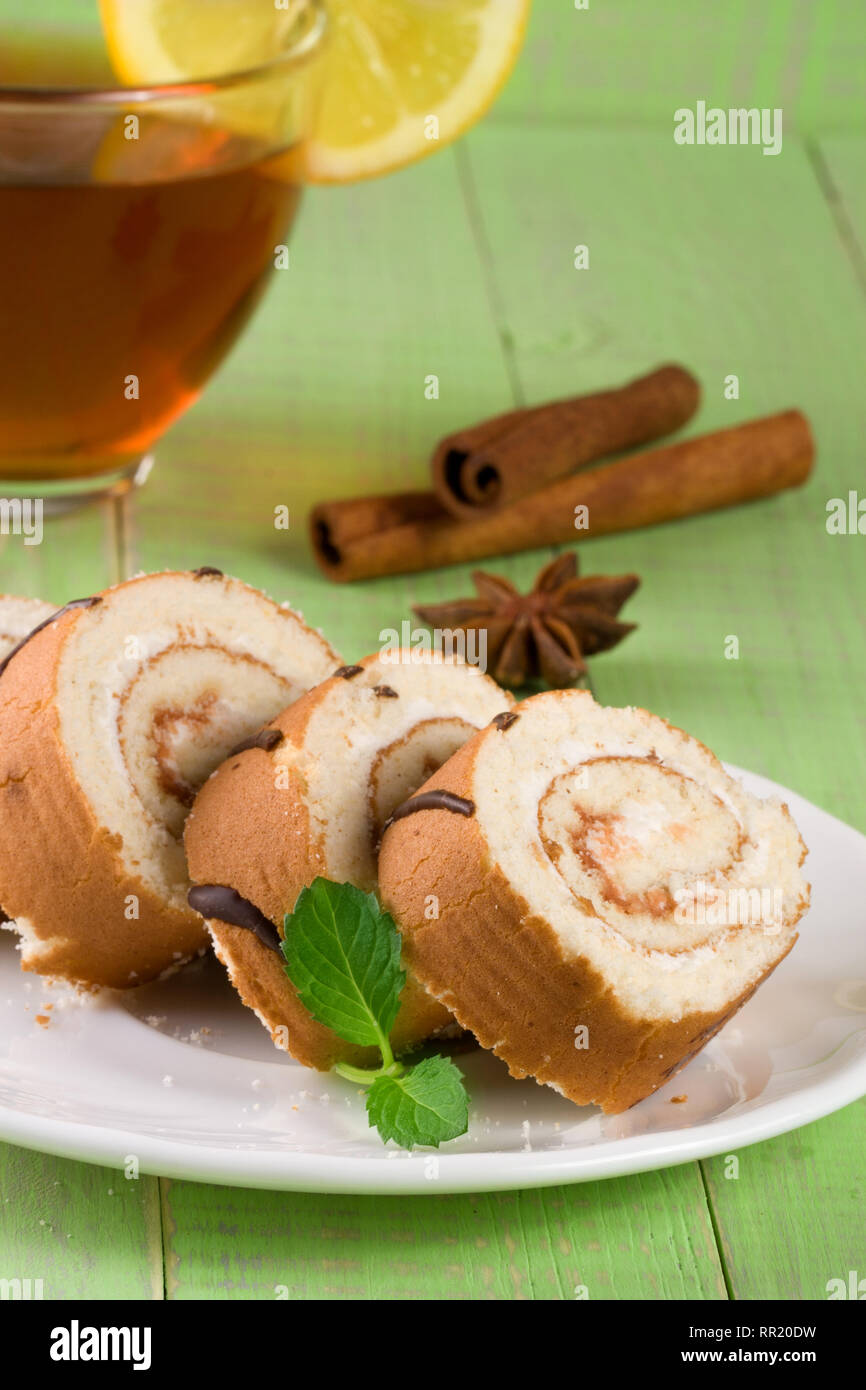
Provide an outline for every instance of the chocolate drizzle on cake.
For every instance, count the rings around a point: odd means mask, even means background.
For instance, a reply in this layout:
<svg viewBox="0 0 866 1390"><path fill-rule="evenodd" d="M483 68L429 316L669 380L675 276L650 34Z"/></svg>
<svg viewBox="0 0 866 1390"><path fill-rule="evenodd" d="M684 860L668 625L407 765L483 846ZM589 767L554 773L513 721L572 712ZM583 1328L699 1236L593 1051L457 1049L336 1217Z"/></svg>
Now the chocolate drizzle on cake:
<svg viewBox="0 0 866 1390"><path fill-rule="evenodd" d="M398 692L388 685L378 685L372 688L376 696L382 698L399 698Z"/></svg>
<svg viewBox="0 0 866 1390"><path fill-rule="evenodd" d="M359 665L347 665L339 667L333 674L334 678L338 677L347 680L352 678L363 670L363 667Z"/></svg>
<svg viewBox="0 0 866 1390"><path fill-rule="evenodd" d="M265 727L237 744L226 756L230 758L250 749L260 749L270 752L283 741L284 736L279 729Z"/></svg>
<svg viewBox="0 0 866 1390"><path fill-rule="evenodd" d="M506 711L496 716L491 722L499 731L504 732L514 724L520 717L518 713L511 711Z"/></svg>
<svg viewBox="0 0 866 1390"><path fill-rule="evenodd" d="M281 955L281 940L273 923L250 901L231 888L221 885L196 885L189 890L188 901L191 908L206 918L218 920L253 932L265 947Z"/></svg>
<svg viewBox="0 0 866 1390"><path fill-rule="evenodd" d="M410 798L397 807L387 820L383 828L383 833L395 822L417 812L428 810L444 810L467 817L474 816L476 808L474 802L444 789L432 789Z"/></svg>
<svg viewBox="0 0 866 1390"><path fill-rule="evenodd" d="M84 598L76 599L69 602L34 627L22 640L18 642L0 663L0 677L4 673L10 661L35 635L58 620L68 612L80 608L90 608L103 602L101 596L97 595Z"/></svg>
<svg viewBox="0 0 866 1390"><path fill-rule="evenodd" d="M202 566L192 571L193 577L197 579L208 577L215 577L224 578L223 571L213 566Z"/></svg>

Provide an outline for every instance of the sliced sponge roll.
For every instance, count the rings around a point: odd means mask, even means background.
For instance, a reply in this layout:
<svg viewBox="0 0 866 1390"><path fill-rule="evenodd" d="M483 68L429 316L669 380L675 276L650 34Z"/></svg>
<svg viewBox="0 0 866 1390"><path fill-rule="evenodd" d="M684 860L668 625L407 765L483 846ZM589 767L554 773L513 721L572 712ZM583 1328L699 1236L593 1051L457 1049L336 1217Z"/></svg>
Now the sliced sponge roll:
<svg viewBox="0 0 866 1390"><path fill-rule="evenodd" d="M279 929L302 889L318 876L375 890L378 840L389 813L479 729L511 705L511 698L477 668L444 659L440 654L389 651L342 670L270 723L255 746L231 758L203 785L187 822L185 838L191 880L198 886L191 897L207 915L216 950L241 996L271 1032L274 1041L307 1066L326 1070L337 1061L373 1061L372 1052L349 1046L309 1016L286 975L282 956L255 933L233 922L235 913L220 918L202 886L228 888L239 894L252 926L260 914ZM391 1043L399 1051L454 1023L445 1007L430 998L410 976L405 988Z"/></svg>
<svg viewBox="0 0 866 1390"><path fill-rule="evenodd" d="M181 837L184 819L198 787L234 744L325 677L340 662L335 652L293 612L240 582L206 570L142 576L62 610L13 654L0 675L0 878L4 907L22 937L22 966L89 985L126 987L150 980L203 948L208 940L200 917L187 906L188 881Z"/></svg>
<svg viewBox="0 0 866 1390"><path fill-rule="evenodd" d="M583 691L540 694L515 707L513 716L473 737L396 815L384 836L379 865L381 898L404 932L404 957L420 981L519 1076L533 1075L579 1104L596 1102L610 1112L623 1110L650 1093L685 1064L742 1004L792 947L809 895L799 869L806 851L786 807L749 795L702 744L642 709L604 709ZM450 794L449 804L429 793L435 788ZM432 894L438 903L438 917L426 910Z"/></svg>

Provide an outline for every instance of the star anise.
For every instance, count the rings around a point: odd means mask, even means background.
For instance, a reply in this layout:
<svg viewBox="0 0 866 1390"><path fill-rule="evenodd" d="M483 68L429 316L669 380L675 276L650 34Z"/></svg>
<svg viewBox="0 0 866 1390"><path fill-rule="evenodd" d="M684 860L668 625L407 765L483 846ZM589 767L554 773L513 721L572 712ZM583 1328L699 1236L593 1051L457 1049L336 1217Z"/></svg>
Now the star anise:
<svg viewBox="0 0 866 1390"><path fill-rule="evenodd" d="M540 680L553 689L571 686L587 673L584 658L612 648L636 626L616 620L620 609L641 583L637 575L578 577L578 559L573 551L563 553L541 570L530 593L522 595L507 578L476 570L472 576L477 596L412 608L417 616L439 630L486 632L488 672L503 686L518 688Z"/></svg>

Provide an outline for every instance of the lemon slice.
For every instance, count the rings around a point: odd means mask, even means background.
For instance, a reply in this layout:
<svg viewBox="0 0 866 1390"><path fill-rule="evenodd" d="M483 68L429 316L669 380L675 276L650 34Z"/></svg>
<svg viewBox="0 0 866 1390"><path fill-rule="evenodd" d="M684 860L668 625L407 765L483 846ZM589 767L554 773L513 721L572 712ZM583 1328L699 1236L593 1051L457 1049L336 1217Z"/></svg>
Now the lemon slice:
<svg viewBox="0 0 866 1390"><path fill-rule="evenodd" d="M313 182L344 182L380 174L423 158L461 134L483 115L510 74L522 43L531 0L325 0L329 28L317 61L319 94L312 132L298 153L299 175ZM120 79L131 85L180 81L240 71L266 63L286 50L311 9L307 0L294 0L282 9L269 0L99 0L109 54Z"/></svg>
<svg viewBox="0 0 866 1390"><path fill-rule="evenodd" d="M110 61L121 80L129 86L180 83L191 80L212 78L257 67L276 58L290 46L303 14L309 15L315 7L304 0L288 0L278 9L272 0L99 0L103 28Z"/></svg>

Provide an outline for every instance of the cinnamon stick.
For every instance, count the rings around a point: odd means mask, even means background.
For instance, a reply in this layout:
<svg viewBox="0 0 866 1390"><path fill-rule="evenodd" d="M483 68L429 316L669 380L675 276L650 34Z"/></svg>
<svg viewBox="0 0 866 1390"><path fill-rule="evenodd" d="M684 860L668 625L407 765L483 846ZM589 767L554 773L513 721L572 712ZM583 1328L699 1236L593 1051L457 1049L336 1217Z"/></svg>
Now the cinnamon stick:
<svg viewBox="0 0 866 1390"><path fill-rule="evenodd" d="M327 502L317 505L311 514L310 521L311 536L315 553L323 567L331 563L339 567L341 556L363 538L373 538L407 525L448 519L448 514L432 492L414 492L379 495Z"/></svg>
<svg viewBox="0 0 866 1390"><path fill-rule="evenodd" d="M553 544L561 544L660 523L764 497L803 483L811 471L815 448L807 419L798 411L787 412L628 457L558 481L492 515L461 524L445 513L432 494L404 494L392 499L395 524L367 530L358 521L384 515L381 497L315 508L311 518L313 546L318 563L328 578L345 581L423 570ZM330 528L328 544L321 543L321 528L340 506L345 527L341 535ZM407 519L406 507L416 514Z"/></svg>
<svg viewBox="0 0 866 1390"><path fill-rule="evenodd" d="M700 387L696 379L682 367L668 364L619 388L507 413L447 436L437 446L432 459L433 487L443 506L459 519L471 519L502 508L551 481L604 456L657 439L681 427L694 415L700 400Z"/></svg>

